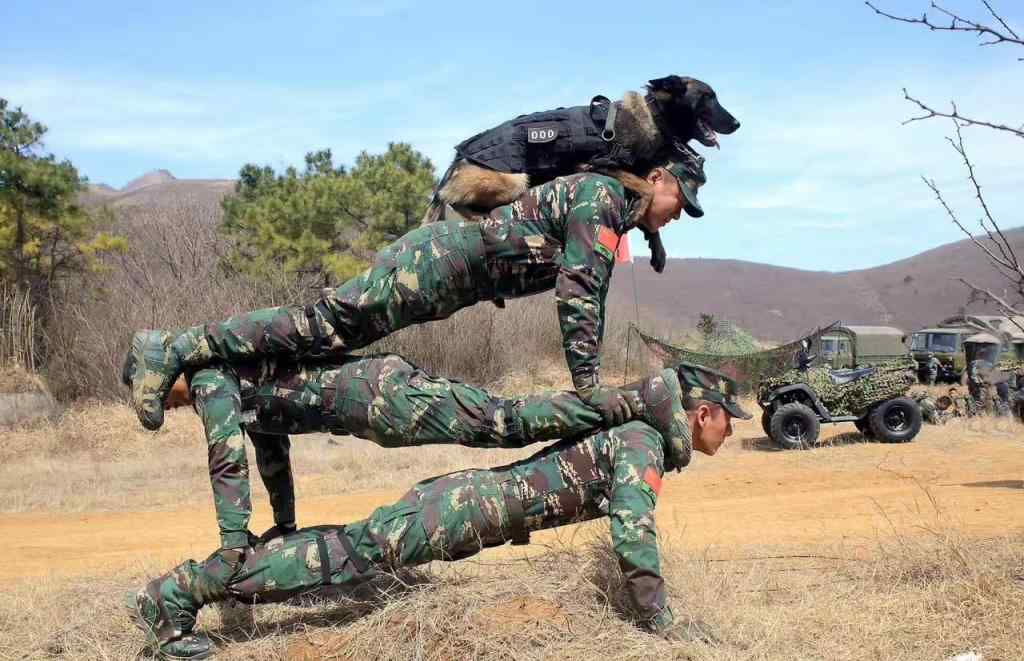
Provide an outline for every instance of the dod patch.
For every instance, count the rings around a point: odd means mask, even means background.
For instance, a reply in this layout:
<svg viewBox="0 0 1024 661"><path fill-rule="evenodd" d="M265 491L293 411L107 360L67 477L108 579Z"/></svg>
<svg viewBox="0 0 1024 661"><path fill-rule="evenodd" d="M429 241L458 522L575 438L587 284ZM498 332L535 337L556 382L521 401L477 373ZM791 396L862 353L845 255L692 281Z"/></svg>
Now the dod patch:
<svg viewBox="0 0 1024 661"><path fill-rule="evenodd" d="M549 143L555 140L558 136L558 127L553 124L535 124L526 126L528 143L533 144Z"/></svg>

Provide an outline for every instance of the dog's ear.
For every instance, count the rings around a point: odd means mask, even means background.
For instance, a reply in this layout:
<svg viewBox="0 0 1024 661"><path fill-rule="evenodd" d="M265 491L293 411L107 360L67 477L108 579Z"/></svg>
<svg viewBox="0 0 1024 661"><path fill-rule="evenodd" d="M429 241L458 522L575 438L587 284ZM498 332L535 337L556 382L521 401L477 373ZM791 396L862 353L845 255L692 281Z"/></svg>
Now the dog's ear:
<svg viewBox="0 0 1024 661"><path fill-rule="evenodd" d="M677 75L671 75L665 77L654 79L648 81L648 87L651 92L666 92L670 94L677 94L681 96L685 95L687 88L687 80Z"/></svg>

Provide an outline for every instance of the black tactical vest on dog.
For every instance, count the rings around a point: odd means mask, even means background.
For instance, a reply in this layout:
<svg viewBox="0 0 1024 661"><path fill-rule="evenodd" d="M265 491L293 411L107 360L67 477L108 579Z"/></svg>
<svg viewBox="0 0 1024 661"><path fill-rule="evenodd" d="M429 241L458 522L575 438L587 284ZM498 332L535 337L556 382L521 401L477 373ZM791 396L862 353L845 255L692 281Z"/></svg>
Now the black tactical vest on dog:
<svg viewBox="0 0 1024 661"><path fill-rule="evenodd" d="M457 156L480 166L506 173L525 173L530 175L530 185L538 185L560 176L576 172L578 164L585 163L600 168L633 168L635 158L615 140L604 140L602 136L611 102L604 96L596 96L589 106L577 106L523 115L469 138L456 146Z"/></svg>

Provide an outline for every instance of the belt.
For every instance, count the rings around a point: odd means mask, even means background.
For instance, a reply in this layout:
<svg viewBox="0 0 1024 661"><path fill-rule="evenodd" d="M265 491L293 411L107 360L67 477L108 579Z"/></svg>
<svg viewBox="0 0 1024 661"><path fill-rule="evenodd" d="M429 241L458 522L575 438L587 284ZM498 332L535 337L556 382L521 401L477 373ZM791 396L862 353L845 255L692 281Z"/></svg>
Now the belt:
<svg viewBox="0 0 1024 661"><path fill-rule="evenodd" d="M512 545L525 545L530 543L530 533L525 526L525 514L517 482L513 479L502 483L501 488L505 501L509 524L509 533Z"/></svg>

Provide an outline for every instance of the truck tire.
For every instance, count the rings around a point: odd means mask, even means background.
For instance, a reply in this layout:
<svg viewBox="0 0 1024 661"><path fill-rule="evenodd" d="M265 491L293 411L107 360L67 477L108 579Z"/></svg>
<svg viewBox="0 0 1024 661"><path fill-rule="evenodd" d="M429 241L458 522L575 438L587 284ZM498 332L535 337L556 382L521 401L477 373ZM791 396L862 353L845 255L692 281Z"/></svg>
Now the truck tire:
<svg viewBox="0 0 1024 661"><path fill-rule="evenodd" d="M798 402L793 402L777 408L771 418L769 435L776 444L786 449L806 449L814 446L818 438L820 427L818 416L810 407Z"/></svg>
<svg viewBox="0 0 1024 661"><path fill-rule="evenodd" d="M882 403L874 408L870 413L868 417L869 426L875 437L882 442L893 443L910 442L919 432L922 425L922 413L919 406L913 399L906 397L898 397Z"/></svg>

